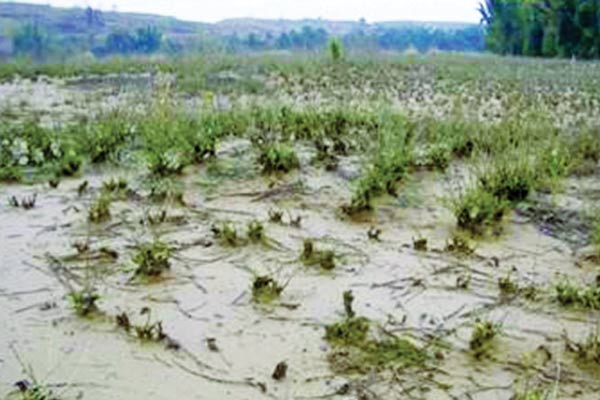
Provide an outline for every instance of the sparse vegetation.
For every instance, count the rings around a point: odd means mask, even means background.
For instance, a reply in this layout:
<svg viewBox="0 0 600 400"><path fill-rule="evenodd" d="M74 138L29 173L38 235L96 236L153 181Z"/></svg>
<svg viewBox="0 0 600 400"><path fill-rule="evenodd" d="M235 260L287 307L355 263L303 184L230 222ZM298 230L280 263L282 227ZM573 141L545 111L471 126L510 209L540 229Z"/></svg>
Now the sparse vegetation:
<svg viewBox="0 0 600 400"><path fill-rule="evenodd" d="M135 275L143 277L156 277L161 275L171 267L170 259L172 254L172 248L167 244L156 239L154 242L141 245L138 249L132 260L136 265Z"/></svg>
<svg viewBox="0 0 600 400"><path fill-rule="evenodd" d="M321 269L329 271L335 269L335 253L331 250L320 250L316 249L314 241L311 239L305 239L303 243L303 251L302 249L301 259L306 266L319 266Z"/></svg>
<svg viewBox="0 0 600 400"><path fill-rule="evenodd" d="M476 321L473 328L469 346L476 358L480 358L489 351L493 341L500 332L500 325L490 321Z"/></svg>
<svg viewBox="0 0 600 400"><path fill-rule="evenodd" d="M211 381L235 397L276 393L261 380L247 379L239 354L256 356L264 343L305 337L309 343L286 343L307 353L306 360L319 360L328 348L331 370L320 364L304 365L286 354L264 353L268 373L278 364L272 379L293 381L299 368L314 368L312 385L332 388L313 395L365 398L426 398L460 393L498 394L520 400L546 399L552 380L559 398L594 390L592 379L577 379L580 367L597 368L598 335L566 343L571 354L558 354L549 344L563 332L576 333L588 314L600 310L600 281L592 282L600 252L600 219L592 214L598 193L600 70L592 63L452 54L362 54L343 38L347 52L334 57L325 39L309 56L282 52L241 57L214 49L209 57L155 57L97 61L87 59L76 65L0 65L0 81L10 68L32 78L34 73L72 77L57 81L41 75L30 82L19 78L0 88L6 94L0 109L0 177L5 206L0 208L0 238L9 270L0 295L11 303L0 315L10 323L9 342L25 343L28 350L42 349L48 322L68 334L69 348L79 353L90 336L79 331L114 319L122 336L179 348L165 333L162 321L183 340L181 357L165 358L160 352L136 384L163 373L166 364ZM321 324L333 291L347 285L355 291L344 291L342 315L327 321L322 344L308 332ZM122 365L139 365L135 351L104 353L100 359L126 381L133 376ZM495 319L508 317L511 331L499 341L500 325L486 320L463 324L487 312ZM65 293L77 321L53 301ZM108 389L84 385L85 397L102 397ZM482 376L482 369L503 372L489 375L483 386L464 378ZM279 268L248 277L250 265ZM65 290L44 284L46 275L58 277ZM532 367L514 355L532 349ZM521 388L508 385L529 375L533 384ZM154 394L167 398L172 388L168 381ZM486 363L457 361L459 352ZM132 312L141 301L157 309ZM76 363L86 375L96 363ZM103 329L97 340L106 340L113 330ZM19 375L9 360L7 376ZM559 272L565 278L547 287ZM290 287L280 276L294 277ZM23 287L10 287L23 278ZM203 46L214 46L204 37Z"/></svg>
<svg viewBox="0 0 600 400"><path fill-rule="evenodd" d="M254 280L252 284L252 294L253 300L257 303L264 304L268 304L279 298L285 287L280 286L273 278L266 276L257 276Z"/></svg>
<svg viewBox="0 0 600 400"><path fill-rule="evenodd" d="M111 219L111 215L110 208L112 202L112 198L110 194L102 194L92 203L89 209L88 216L88 220L93 223L100 223L105 222Z"/></svg>
<svg viewBox="0 0 600 400"><path fill-rule="evenodd" d="M237 231L234 225L230 222L223 222L217 225L213 225L211 229L215 238L217 238L222 245L230 246L234 247L240 244L240 239L238 235Z"/></svg>
<svg viewBox="0 0 600 400"><path fill-rule="evenodd" d="M410 340L394 336L381 341L370 338L371 322L363 317L357 317L352 309L352 303L354 299L351 292L344 292L344 304L346 316L342 321L326 326L325 339L335 348L329 359L335 371L345 373L367 372L391 366L405 368L422 366L429 358L426 352L415 345Z"/></svg>
<svg viewBox="0 0 600 400"><path fill-rule="evenodd" d="M263 173L268 174L280 172L281 173L287 173L295 169L299 168L300 164L297 156L293 148L286 144L272 144L264 146L261 150L261 153L258 161L262 168Z"/></svg>
<svg viewBox="0 0 600 400"><path fill-rule="evenodd" d="M69 293L68 297L74 310L75 310L76 314L80 316L85 317L89 316L98 310L97 301L101 298L98 294L93 291L89 290L84 290L82 291Z"/></svg>

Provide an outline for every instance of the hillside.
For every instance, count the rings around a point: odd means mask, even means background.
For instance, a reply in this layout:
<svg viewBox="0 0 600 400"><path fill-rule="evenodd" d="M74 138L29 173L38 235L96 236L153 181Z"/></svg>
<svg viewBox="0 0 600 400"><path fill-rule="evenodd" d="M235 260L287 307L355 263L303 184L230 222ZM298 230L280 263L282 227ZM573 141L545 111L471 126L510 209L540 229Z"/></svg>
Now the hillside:
<svg viewBox="0 0 600 400"><path fill-rule="evenodd" d="M171 17L147 14L114 12L102 12L102 20L95 24L95 34L107 34L116 30L129 30L150 25L154 25L160 28L168 35L185 35L203 32L220 36L256 34L262 35L269 34L279 34L293 30L299 30L306 25L316 29L321 28L331 34L342 35L349 33L357 29L367 29L415 26L424 26L444 30L461 29L475 25L466 23L393 21L369 24L358 21L334 21L319 19L285 20L251 19L229 19L213 24L189 21L184 21ZM85 9L79 8L60 8L42 5L12 2L10 3L0 3L0 34L7 35L11 29L26 21L35 21L45 29L52 32L73 35L84 34L88 32L88 23Z"/></svg>

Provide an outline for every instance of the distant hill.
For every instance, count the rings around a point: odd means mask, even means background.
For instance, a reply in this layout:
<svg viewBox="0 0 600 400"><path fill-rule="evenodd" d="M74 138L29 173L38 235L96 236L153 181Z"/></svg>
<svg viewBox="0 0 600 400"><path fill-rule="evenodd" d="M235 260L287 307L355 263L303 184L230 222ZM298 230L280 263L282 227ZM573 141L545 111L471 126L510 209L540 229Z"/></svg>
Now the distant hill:
<svg viewBox="0 0 600 400"><path fill-rule="evenodd" d="M270 50L315 50L323 47L330 36L339 36L352 48L378 48L386 50L403 50L412 47L424 52L432 48L451 51L480 51L483 47L483 33L477 24L463 23L401 21L370 23L363 21L335 21L322 19L278 20L245 18L224 20L216 23L184 21L168 16L110 11L99 11L88 8L61 8L44 5L14 2L0 2L0 58L9 59L16 54L31 55L37 60L46 60L54 56L63 59L70 56L90 52L99 57L112 54L149 53L159 50L169 52L201 51L209 49L226 49L231 52ZM21 34L26 25L33 27L18 47L11 38L16 34ZM157 27L158 41L152 32L141 32L142 28ZM44 35L52 38L45 42Z"/></svg>
<svg viewBox="0 0 600 400"><path fill-rule="evenodd" d="M103 11L102 16L103 22L97 26L97 34L107 34L116 30L130 30L151 25L158 26L166 35L187 35L202 32L221 36L234 35L247 35L252 33L260 35L271 34L275 35L294 30L299 30L306 26L317 29L321 28L334 35L343 35L358 29L365 29L370 30L382 27L390 28L424 26L444 30L461 29L476 25L467 23L396 21L383 22L370 24L358 21L335 21L319 19L286 20L252 19L229 19L213 24L200 22L184 21L171 17L147 14ZM52 32L76 35L89 32L84 8L61 8L43 5L13 2L0 2L0 27L4 32L0 31L0 35L6 35L8 31L24 21L35 21L45 29Z"/></svg>

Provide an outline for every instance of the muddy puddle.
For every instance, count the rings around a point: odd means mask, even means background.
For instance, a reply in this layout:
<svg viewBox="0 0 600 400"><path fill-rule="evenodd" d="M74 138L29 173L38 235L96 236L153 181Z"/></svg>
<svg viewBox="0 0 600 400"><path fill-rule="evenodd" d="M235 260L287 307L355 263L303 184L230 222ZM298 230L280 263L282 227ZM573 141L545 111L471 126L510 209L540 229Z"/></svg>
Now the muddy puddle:
<svg viewBox="0 0 600 400"><path fill-rule="evenodd" d="M472 254L457 254L446 250L455 228L452 214L442 205L452 186L452 176L460 175L462 167L454 166L446 174L417 170L396 197L381 200L374 215L360 224L343 218L338 207L349 199L352 189L345 173L327 172L305 163L300 171L278 179L264 178L252 165L253 155L244 143L222 143L216 167L191 167L182 179L185 206L147 202L142 177L123 170L97 170L81 178L62 181L59 187L7 185L0 186L0 262L2 274L0 289L0 393L17 399L14 383L24 378L24 367L31 368L32 374L64 399L325 399L510 399L517 383L529 380L551 387L564 399L596 399L600 384L599 370L581 367L566 349L564 336L581 341L596 327L597 314L562 308L552 299L552 286L565 275L575 282L593 282L598 271L592 263L582 263L577 249L585 246L585 237L574 241L550 234L549 224L563 219L537 218L544 212L516 212L510 216L500 237L478 241ZM423 345L434 339L443 344L425 369L385 371L363 375L333 374L329 356L332 350L324 339L325 326L343 318L342 293L353 290L355 312L372 320L389 333L406 336ZM158 237L175 249L170 271L160 280L144 283L133 278L132 256L137 245ZM105 179L125 176L140 196L125 197L111 205L112 220L96 226L87 223L87 211ZM266 242L229 248L216 241L210 229L213 224L228 220L242 233L254 218L265 224ZM477 360L468 347L474 323L480 317L503 325L492 353ZM93 318L77 318L66 299L69 285L94 287L100 295L100 315ZM143 343L117 326L114 317L125 311L134 325L161 321L169 343ZM299 257L306 237L336 253L336 269L326 272L304 266ZM269 275L287 284L279 299L270 305L256 305L252 300L251 281L258 275ZM597 191L590 180L572 180L558 203L565 208L583 209ZM533 287L537 293L536 300L499 293L498 280L509 275L523 287ZM11 195L21 198L37 193L36 207L27 211L6 206ZM142 223L148 214L164 210L169 218L157 227ZM283 361L289 366L285 378L278 381L271 377L276 366ZM268 220L271 210L283 210L282 224ZM369 239L367 233L372 225L382 230L378 241ZM77 254L76 243L89 243L88 255ZM427 238L426 249L414 250L415 238ZM88 179L90 191L79 197L78 187ZM301 224L294 226L288 222L301 216Z"/></svg>

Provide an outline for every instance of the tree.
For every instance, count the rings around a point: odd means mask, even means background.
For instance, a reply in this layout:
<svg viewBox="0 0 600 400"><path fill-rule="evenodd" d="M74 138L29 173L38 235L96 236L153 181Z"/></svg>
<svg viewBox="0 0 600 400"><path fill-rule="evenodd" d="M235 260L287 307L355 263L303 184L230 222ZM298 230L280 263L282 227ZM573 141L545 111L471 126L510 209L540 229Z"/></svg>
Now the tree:
<svg viewBox="0 0 600 400"><path fill-rule="evenodd" d="M37 61L41 61L46 58L50 51L50 36L45 32L35 23L25 23L17 32L13 38L13 47L16 54L21 55L29 55Z"/></svg>

